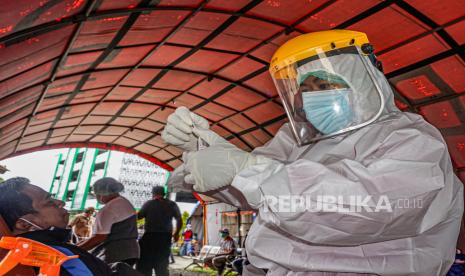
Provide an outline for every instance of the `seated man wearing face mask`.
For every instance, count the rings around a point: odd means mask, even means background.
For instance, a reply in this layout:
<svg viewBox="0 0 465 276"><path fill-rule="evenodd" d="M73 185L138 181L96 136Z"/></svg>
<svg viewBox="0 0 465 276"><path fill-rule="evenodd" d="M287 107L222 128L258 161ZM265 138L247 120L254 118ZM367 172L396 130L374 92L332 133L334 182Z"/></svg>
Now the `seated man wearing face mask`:
<svg viewBox="0 0 465 276"><path fill-rule="evenodd" d="M241 150L210 130L206 120L184 108L178 108L169 118L161 137L169 144L177 146L186 151L183 157L184 164L176 169L169 183L181 183L181 187L186 188L191 184L192 189L244 209L251 208L258 210L258 215L249 232L246 247L250 263L271 275L444 275L452 264L463 211L463 189L459 179L455 176L446 144L439 131L427 122L419 115L400 111L395 105L392 90L384 75L365 34L346 30L332 30L301 35L288 41L277 50L270 63L270 72L281 99L289 120L267 144L249 153ZM210 146L203 149L197 145L200 138Z"/></svg>
<svg viewBox="0 0 465 276"><path fill-rule="evenodd" d="M60 275L113 275L109 266L99 259L93 256L86 251L79 248L69 243L71 235L70 229L65 229L68 224L69 216L68 212L64 208L64 202L52 198L51 195L42 189L29 183L28 179L19 177L6 180L0 184L0 214L5 221L14 236L23 237L43 243L56 249L67 255L79 255L78 259L69 260L63 264L60 271Z"/></svg>

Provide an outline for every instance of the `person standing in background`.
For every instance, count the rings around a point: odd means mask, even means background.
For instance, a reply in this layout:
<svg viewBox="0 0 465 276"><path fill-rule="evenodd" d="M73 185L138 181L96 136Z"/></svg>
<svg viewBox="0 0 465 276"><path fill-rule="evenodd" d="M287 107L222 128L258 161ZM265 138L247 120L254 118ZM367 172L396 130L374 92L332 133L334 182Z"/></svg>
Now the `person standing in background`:
<svg viewBox="0 0 465 276"><path fill-rule="evenodd" d="M148 276L152 275L154 269L157 276L169 276L168 269L172 238L176 243L179 239L179 234L182 227L182 222L180 210L176 203L170 200L165 198L165 193L164 188L158 185L152 189L152 194L153 198L145 203L140 210L138 214L139 219L145 218L145 231L143 236L139 242L141 250L141 257L137 265L137 270L143 274ZM173 233L173 217L176 221L176 228Z"/></svg>
<svg viewBox="0 0 465 276"><path fill-rule="evenodd" d="M76 215L75 217L69 225L73 229L73 233L76 238L76 240L78 243L90 237L92 233L92 226L94 221L92 217L95 211L95 207L89 207L85 209L84 213Z"/></svg>
<svg viewBox="0 0 465 276"><path fill-rule="evenodd" d="M137 219L136 212L133 206L126 198L122 197L119 193L123 191L124 187L121 183L114 179L109 177L105 177L95 182L93 188L97 198L98 202L105 205L97 214L95 225L95 232L91 238L77 245L86 250L91 250L93 254L108 263L119 262L124 262L132 266L136 263L140 253L138 242Z"/></svg>
<svg viewBox="0 0 465 276"><path fill-rule="evenodd" d="M180 250L180 256L190 255L192 249L191 241L193 237L193 232L190 224L187 224L186 227L185 231L183 233L183 243Z"/></svg>
<svg viewBox="0 0 465 276"><path fill-rule="evenodd" d="M136 271L130 268L127 264L119 263L110 265L86 251L70 243L69 244L71 230L66 227L69 225L69 214L65 207L65 203L60 200L54 199L52 195L38 186L30 183L29 179L21 177L17 177L6 180L0 184L0 218L7 226L11 236L24 238L39 242L55 249L68 256L78 255L79 258L66 261L60 265L60 275L72 275L87 276L102 275L135 276L139 275ZM6 275L17 275L19 274L10 272Z"/></svg>

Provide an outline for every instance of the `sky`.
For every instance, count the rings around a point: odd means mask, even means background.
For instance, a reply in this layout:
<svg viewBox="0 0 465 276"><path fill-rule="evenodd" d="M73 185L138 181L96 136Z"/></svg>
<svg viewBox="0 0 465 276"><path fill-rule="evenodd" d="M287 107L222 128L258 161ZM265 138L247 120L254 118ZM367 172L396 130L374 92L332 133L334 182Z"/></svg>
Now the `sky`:
<svg viewBox="0 0 465 276"><path fill-rule="evenodd" d="M26 177L34 184L41 187L45 190L49 190L58 158L59 152L65 153L68 149L58 149L56 150L49 150L36 152L7 159L0 161L0 165L5 165L9 171L2 175L0 175L4 180L14 177Z"/></svg>
<svg viewBox="0 0 465 276"><path fill-rule="evenodd" d="M31 153L7 159L0 161L0 165L5 165L9 171L2 175L0 175L4 180L14 177L26 177L35 185L39 186L45 190L49 190L58 159L60 153L66 154L69 149L55 149L53 150L48 150ZM123 153L119 152L113 152L112 155L108 173L109 176L119 175L120 166Z"/></svg>

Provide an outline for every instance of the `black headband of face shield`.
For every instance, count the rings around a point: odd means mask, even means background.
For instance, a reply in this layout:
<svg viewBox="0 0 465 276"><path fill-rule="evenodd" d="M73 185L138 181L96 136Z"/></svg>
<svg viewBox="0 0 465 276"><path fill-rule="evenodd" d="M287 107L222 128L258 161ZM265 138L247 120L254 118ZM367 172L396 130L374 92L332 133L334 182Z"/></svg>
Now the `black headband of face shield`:
<svg viewBox="0 0 465 276"><path fill-rule="evenodd" d="M369 57L369 58L372 63L380 72L384 72L382 62L378 60L375 54L373 53L367 56Z"/></svg>
<svg viewBox="0 0 465 276"><path fill-rule="evenodd" d="M362 45L361 49L363 53L367 54L369 58L372 63L380 72L384 72L383 70L383 66L381 62L382 61L379 61L374 53L374 48L371 44L367 43Z"/></svg>
<svg viewBox="0 0 465 276"><path fill-rule="evenodd" d="M361 49L363 53L367 55L372 64L381 72L383 72L383 66L381 62L377 58L373 51L374 51L374 49L371 44L364 44ZM328 57L343 54L359 54L355 46L348 46L350 47L346 47L329 51L324 54ZM313 61L319 59L319 57L317 56L313 56L299 61L298 60L297 65L298 67L311 61Z"/></svg>

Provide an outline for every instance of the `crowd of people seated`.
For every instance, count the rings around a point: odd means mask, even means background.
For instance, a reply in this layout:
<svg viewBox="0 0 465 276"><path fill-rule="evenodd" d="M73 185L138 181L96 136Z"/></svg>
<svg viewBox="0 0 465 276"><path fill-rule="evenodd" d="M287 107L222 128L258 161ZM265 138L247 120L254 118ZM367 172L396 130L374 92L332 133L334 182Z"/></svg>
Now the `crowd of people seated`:
<svg viewBox="0 0 465 276"><path fill-rule="evenodd" d="M27 178L15 177L0 183L0 214L13 236L26 238L43 243L69 256L78 254L79 258L64 262L59 275L152 275L152 271L159 275L168 275L168 261L171 251L171 244L178 241L182 223L180 211L176 203L166 198L163 187L154 187L152 191L153 198L146 202L138 213L126 198L120 195L124 188L122 184L113 178L106 177L94 182L93 190L98 202L103 206L98 212L92 207L86 208L83 213L75 215L72 221L63 201L53 198L50 193L33 184ZM229 229L220 230L221 240L219 253L206 259L205 264L222 275L227 263L231 264L233 269L241 273L244 257L236 256L236 243L229 234ZM197 234L193 232L191 225L187 224L182 234L182 242L179 255L194 257L200 251ZM144 232L141 237L138 232L137 219L145 219ZM176 220L176 228L173 232L172 218Z"/></svg>
<svg viewBox="0 0 465 276"><path fill-rule="evenodd" d="M107 263L87 250L71 243L71 230L67 227L69 223L69 213L64 207L64 202L53 198L50 194L39 187L30 183L28 179L16 177L7 180L0 184L0 215L4 220L13 236L22 237L43 243L56 249L67 255L78 255L79 259L74 259L66 262L61 266L60 275L139 275L130 266L124 263Z"/></svg>
<svg viewBox="0 0 465 276"><path fill-rule="evenodd" d="M124 188L122 184L113 178L106 177L94 182L93 191L98 201L103 207L98 212L94 221L92 215L96 209L88 207L83 214L76 215L70 223L70 213L64 208L66 203L52 197L50 193L33 184L27 178L17 177L6 180L0 184L0 215L8 227L11 235L37 241L49 246L69 256L78 254L79 258L64 262L61 267L60 275L152 275L152 269L156 270L157 275L168 275L168 260L172 238L177 242L182 224L181 215L176 203L164 198L164 192L162 187L155 187L153 191L153 199L149 200L137 214L133 205L124 197L120 195ZM145 218L145 232L142 238L138 239L137 219ZM177 228L173 231L171 221L173 217L177 220Z"/></svg>

